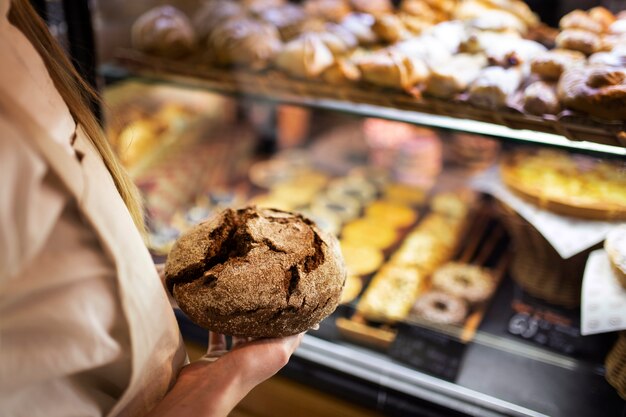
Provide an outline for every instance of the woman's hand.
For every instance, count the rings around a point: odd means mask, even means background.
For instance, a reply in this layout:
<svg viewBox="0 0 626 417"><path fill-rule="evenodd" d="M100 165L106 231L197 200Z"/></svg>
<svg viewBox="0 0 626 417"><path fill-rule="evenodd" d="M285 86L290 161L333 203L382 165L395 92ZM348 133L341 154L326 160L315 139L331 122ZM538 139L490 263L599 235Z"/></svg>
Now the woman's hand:
<svg viewBox="0 0 626 417"><path fill-rule="evenodd" d="M168 416L185 417L225 417L252 388L274 375L287 363L292 354L301 342L302 334L278 339L259 339L251 341L234 340L234 348L218 357L215 356L226 349L223 336L210 335L209 351L203 358L183 368L174 386L159 405L150 412L149 417L164 417Z"/></svg>

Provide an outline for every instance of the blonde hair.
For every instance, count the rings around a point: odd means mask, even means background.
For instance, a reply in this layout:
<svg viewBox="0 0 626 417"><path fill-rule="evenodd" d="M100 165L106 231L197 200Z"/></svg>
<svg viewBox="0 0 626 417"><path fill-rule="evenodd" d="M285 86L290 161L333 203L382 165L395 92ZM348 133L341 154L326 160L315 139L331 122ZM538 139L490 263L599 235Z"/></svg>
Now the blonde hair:
<svg viewBox="0 0 626 417"><path fill-rule="evenodd" d="M89 106L90 101L100 102L97 94L83 79L74 67L62 49L49 32L45 24L27 0L12 0L9 15L9 21L21 31L29 40L42 58L51 77L57 89L67 105L76 123L80 124L91 142L97 150L113 179L116 187L140 232L145 233L145 226L141 196L139 191L117 159L102 129Z"/></svg>

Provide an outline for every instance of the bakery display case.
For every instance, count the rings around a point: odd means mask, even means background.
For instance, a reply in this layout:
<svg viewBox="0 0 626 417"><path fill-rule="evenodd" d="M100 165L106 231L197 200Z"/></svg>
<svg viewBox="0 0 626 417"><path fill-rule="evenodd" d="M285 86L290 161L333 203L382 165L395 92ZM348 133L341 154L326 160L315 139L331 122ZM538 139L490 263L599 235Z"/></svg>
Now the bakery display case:
<svg viewBox="0 0 626 417"><path fill-rule="evenodd" d="M390 416L622 416L626 411L626 290L623 286L626 231L626 14L600 7L572 11L561 17L558 28L549 27L521 0L369 1L192 0L175 2L94 2L93 18L104 88L105 127L113 145L145 196L150 231L148 244L157 262L163 261L179 234L224 208L251 205L299 212L338 237L349 274L339 308L316 329L309 331L282 376ZM206 332L176 310L184 337L205 344Z"/></svg>

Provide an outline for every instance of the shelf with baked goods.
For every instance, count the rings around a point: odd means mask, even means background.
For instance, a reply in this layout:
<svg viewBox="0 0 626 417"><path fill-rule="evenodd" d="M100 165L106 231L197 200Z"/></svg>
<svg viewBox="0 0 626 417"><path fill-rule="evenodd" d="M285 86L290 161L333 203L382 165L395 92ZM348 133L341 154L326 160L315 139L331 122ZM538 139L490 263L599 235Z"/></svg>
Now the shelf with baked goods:
<svg viewBox="0 0 626 417"><path fill-rule="evenodd" d="M404 92L362 84L335 85L313 80L295 79L275 70L259 72L221 68L206 64L202 59L167 60L130 49L118 52L116 64L102 67L103 74L118 77L138 77L145 81L182 85L191 88L201 88L228 95L241 96L283 104L288 104L405 122L419 125L485 135L509 140L583 151L626 156L626 122L607 122L571 112L564 112L559 116L550 115L538 116L525 113L514 107L495 109L477 107L463 100L448 100L425 96L412 96Z"/></svg>

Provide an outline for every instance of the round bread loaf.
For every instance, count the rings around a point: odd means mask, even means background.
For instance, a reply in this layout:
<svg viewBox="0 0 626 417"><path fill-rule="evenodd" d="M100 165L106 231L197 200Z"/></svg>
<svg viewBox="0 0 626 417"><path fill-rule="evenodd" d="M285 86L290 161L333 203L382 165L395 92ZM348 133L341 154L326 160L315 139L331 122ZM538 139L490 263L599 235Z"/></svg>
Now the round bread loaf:
<svg viewBox="0 0 626 417"><path fill-rule="evenodd" d="M238 210L227 209L210 220L191 229L175 243L168 257L165 268L166 284L181 309L197 324L212 331L240 337L280 337L299 333L311 328L333 312L339 303L344 283L347 275L337 240L316 227L313 222L299 215L272 209L251 207Z"/></svg>

